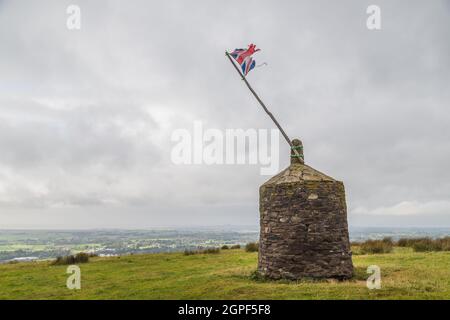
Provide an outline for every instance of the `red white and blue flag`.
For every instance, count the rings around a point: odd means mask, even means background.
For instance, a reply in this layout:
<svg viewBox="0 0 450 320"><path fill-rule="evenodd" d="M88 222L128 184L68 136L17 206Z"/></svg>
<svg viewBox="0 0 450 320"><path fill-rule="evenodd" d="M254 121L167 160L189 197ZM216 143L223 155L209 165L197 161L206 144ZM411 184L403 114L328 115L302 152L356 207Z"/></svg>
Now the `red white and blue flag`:
<svg viewBox="0 0 450 320"><path fill-rule="evenodd" d="M250 44L247 49L236 49L231 53L230 54L235 60L238 64L240 64L243 75L245 76L254 68L255 68L256 63L254 59L253 61L252 55L256 52L261 50L260 49L256 49L256 45L252 44Z"/></svg>

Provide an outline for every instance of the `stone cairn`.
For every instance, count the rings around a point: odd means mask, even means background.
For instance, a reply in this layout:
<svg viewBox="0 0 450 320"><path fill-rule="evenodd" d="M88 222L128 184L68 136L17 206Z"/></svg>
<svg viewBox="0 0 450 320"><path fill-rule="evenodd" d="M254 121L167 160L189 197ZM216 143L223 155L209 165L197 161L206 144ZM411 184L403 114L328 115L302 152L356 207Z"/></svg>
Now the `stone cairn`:
<svg viewBox="0 0 450 320"><path fill-rule="evenodd" d="M272 279L331 278L347 279L353 275L353 268L349 241L344 184L334 179L304 164L303 147L301 140L296 139L292 141L293 148L298 151L299 157L291 150L291 165L286 169L263 184L260 188L260 236L258 270L261 275Z"/></svg>

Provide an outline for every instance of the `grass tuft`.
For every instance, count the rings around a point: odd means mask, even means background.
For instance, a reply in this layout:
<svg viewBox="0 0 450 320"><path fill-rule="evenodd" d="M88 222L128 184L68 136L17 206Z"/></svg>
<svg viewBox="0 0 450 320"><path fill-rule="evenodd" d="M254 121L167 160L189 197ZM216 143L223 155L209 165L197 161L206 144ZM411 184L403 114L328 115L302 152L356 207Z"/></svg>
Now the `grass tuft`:
<svg viewBox="0 0 450 320"><path fill-rule="evenodd" d="M258 243L254 242L249 242L251 243L247 243L245 247L245 251L248 252L258 252L258 247L259 247Z"/></svg>
<svg viewBox="0 0 450 320"><path fill-rule="evenodd" d="M207 249L190 250L186 249L184 252L184 255L188 255L205 254L216 254L220 253L220 248L205 248Z"/></svg>
<svg viewBox="0 0 450 320"><path fill-rule="evenodd" d="M54 265L69 265L81 263L85 263L89 262L89 258L97 255L91 254L90 254L81 252L74 255L62 256L57 257L52 263Z"/></svg>
<svg viewBox="0 0 450 320"><path fill-rule="evenodd" d="M400 247L411 247L416 252L420 252L443 251L450 251L450 236L434 239L428 237L422 238L402 238L398 240L397 245Z"/></svg>
<svg viewBox="0 0 450 320"><path fill-rule="evenodd" d="M388 253L392 252L393 246L394 244L391 238L385 238L381 240L368 240L360 244L360 253L363 254L373 254Z"/></svg>

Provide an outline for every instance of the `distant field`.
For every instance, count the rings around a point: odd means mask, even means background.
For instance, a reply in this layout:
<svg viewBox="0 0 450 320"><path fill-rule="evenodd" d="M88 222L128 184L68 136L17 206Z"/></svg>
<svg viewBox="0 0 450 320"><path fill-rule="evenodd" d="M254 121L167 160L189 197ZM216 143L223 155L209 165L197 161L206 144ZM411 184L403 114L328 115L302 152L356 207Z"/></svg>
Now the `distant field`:
<svg viewBox="0 0 450 320"><path fill-rule="evenodd" d="M145 253L178 252L188 249L196 249L200 247L215 247L224 245L243 244L257 240L259 234L257 229L251 230L236 227L232 229L221 228L215 229L211 228L197 229L166 229L144 230L15 230L0 230L0 263L18 258L35 257L39 259L48 259L84 251L95 252L99 255L119 255Z"/></svg>
<svg viewBox="0 0 450 320"><path fill-rule="evenodd" d="M0 230L0 264L15 259L25 258L49 259L80 252L94 252L99 255L118 255L152 253L182 252L186 249L193 250L200 248L216 247L239 244L244 245L249 242L259 241L259 231L258 226L229 226L168 229L128 230ZM394 240L401 238L417 238L421 237L440 238L450 235L450 228L350 228L350 241L364 241L368 239L381 239L389 236Z"/></svg>
<svg viewBox="0 0 450 320"><path fill-rule="evenodd" d="M65 285L67 277L66 266L52 266L47 262L39 262L8 264L0 265L0 299L450 299L450 252L413 253L410 248L395 248L394 253L375 255L356 255L353 260L356 268L356 275L354 279L342 282L334 281L305 281L299 282L254 280L251 275L256 268L257 260L257 253L248 253L241 250L224 250L217 254L205 254L185 256L181 253L149 254L106 258L95 258L89 263L80 265L82 273L82 290L68 290ZM382 290L369 290L366 286L366 267L374 264L380 266L382 275Z"/></svg>

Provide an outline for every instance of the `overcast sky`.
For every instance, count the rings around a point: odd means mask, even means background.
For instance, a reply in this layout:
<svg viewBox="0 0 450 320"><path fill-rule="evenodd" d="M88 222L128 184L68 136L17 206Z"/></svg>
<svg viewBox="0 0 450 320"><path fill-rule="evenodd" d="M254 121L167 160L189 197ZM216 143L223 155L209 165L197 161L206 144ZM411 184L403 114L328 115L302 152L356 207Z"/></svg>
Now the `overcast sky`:
<svg viewBox="0 0 450 320"><path fill-rule="evenodd" d="M270 177L260 175L260 167L253 165L174 165L170 159L172 131L181 127L192 131L193 121L201 121L206 128L270 129L274 126L248 91L224 55L224 51L254 43L263 50L254 55L257 63L268 62L267 66L253 70L247 77L291 136L303 139L307 164L345 183L350 226L450 226L450 3L446 1L203 1L42 1L0 0L0 228L147 228L157 226L222 225L258 225L258 187ZM371 31L366 28L366 9L371 3L381 7L381 30ZM68 30L66 9L71 3L81 7L81 30ZM289 164L288 148L281 138L280 170Z"/></svg>

